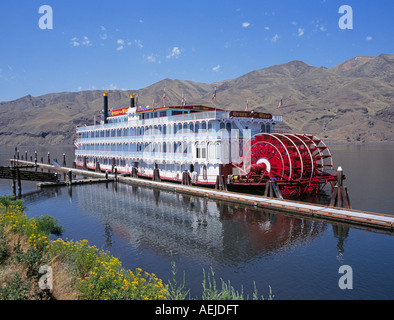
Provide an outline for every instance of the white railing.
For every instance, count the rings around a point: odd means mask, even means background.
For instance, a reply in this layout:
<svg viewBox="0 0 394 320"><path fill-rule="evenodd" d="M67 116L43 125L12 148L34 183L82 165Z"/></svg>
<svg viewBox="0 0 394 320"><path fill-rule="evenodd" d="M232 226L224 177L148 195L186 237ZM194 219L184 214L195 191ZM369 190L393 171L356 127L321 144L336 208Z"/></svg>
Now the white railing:
<svg viewBox="0 0 394 320"><path fill-rule="evenodd" d="M144 126L174 123L193 121L200 120L208 120L225 118L229 118L229 112L224 112L209 111L205 112L199 112L188 114L170 116L162 117L147 119L139 119L120 122L103 124L91 126L85 126L76 128L78 132L98 130L105 129L116 129L132 127Z"/></svg>
<svg viewBox="0 0 394 320"><path fill-rule="evenodd" d="M146 134L138 136L109 137L78 138L77 143L95 143L99 144L114 143L133 143L156 142L178 142L182 141L186 142L191 141L189 142L205 141L207 140L212 141L216 141L221 140L226 137L228 137L228 133L223 130L218 132L213 130L205 131L199 130L199 132L187 132L185 133L179 132L175 134Z"/></svg>
<svg viewBox="0 0 394 320"><path fill-rule="evenodd" d="M199 162L217 164L222 163L220 159L206 158L197 158L191 153L175 152L177 153L165 152L146 152L118 151L88 150L76 150L74 154L78 156L95 157L120 158L125 159L142 159L147 162L153 162L172 161L180 163L187 162Z"/></svg>

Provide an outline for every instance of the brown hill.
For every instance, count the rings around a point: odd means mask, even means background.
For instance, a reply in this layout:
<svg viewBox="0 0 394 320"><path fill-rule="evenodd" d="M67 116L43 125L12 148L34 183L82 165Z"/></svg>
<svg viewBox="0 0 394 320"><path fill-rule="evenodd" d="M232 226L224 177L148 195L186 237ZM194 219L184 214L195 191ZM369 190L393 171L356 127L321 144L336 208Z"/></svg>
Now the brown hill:
<svg viewBox="0 0 394 320"><path fill-rule="evenodd" d="M166 79L139 90L122 91L118 90L111 91L109 97L110 107L115 108L129 105L129 92L138 92L139 105L161 105L164 87L166 89L166 104L179 105L183 94L189 104L199 104L212 105L212 92L217 87L217 106L226 109L244 110L247 99L251 110L265 111L279 114L278 103L283 96L284 131L315 134L329 142L363 142L394 141L393 123L394 105L394 55L383 54L377 57L368 57L362 56L354 58L330 69L322 67L314 67L300 61L295 61L250 72L240 77L211 84L199 83L188 81ZM12 101L0 103L0 144L17 145L70 144L74 141L75 127L82 124L92 124L95 116L102 108L102 91L82 91L49 94L37 97L28 96Z"/></svg>

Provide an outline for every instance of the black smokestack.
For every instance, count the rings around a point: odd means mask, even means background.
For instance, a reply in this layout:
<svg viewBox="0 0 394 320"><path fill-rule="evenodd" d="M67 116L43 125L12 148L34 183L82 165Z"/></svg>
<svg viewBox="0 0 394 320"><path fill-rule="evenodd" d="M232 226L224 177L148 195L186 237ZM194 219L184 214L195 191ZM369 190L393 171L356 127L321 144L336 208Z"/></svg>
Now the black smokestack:
<svg viewBox="0 0 394 320"><path fill-rule="evenodd" d="M134 108L135 106L135 97L134 99L135 95L136 94L132 93L130 95L130 104L131 108Z"/></svg>
<svg viewBox="0 0 394 320"><path fill-rule="evenodd" d="M104 91L103 93L104 101L104 111L103 120L105 124L108 123L107 116L108 118L108 91Z"/></svg>

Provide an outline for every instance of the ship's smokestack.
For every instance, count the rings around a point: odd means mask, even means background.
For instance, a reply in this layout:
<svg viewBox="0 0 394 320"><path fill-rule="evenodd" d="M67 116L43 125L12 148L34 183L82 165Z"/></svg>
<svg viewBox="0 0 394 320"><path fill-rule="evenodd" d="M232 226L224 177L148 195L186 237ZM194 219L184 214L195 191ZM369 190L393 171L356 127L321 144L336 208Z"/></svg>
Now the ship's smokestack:
<svg viewBox="0 0 394 320"><path fill-rule="evenodd" d="M104 112L103 118L104 124L108 123L107 116L108 118L108 91L103 91L104 103L104 110L103 114Z"/></svg>
<svg viewBox="0 0 394 320"><path fill-rule="evenodd" d="M135 106L135 95L136 94L132 93L130 95L130 104L131 108L134 108Z"/></svg>

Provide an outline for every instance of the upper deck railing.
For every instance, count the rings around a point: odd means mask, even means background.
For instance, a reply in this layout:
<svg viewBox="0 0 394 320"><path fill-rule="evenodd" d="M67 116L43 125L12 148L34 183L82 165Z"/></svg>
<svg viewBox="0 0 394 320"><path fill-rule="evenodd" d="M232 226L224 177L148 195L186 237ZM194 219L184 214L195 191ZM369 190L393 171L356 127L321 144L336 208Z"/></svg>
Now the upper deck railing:
<svg viewBox="0 0 394 320"><path fill-rule="evenodd" d="M215 120L226 119L230 118L230 111L209 111L205 112L199 112L187 114L178 115L161 117L148 119L135 119L127 121L110 123L90 126L77 127L78 132L99 130L104 129L118 129L130 127L139 127L155 125L159 125L171 123L176 123L192 121L203 120ZM282 122L283 118L282 116L273 115L272 120L275 122Z"/></svg>

